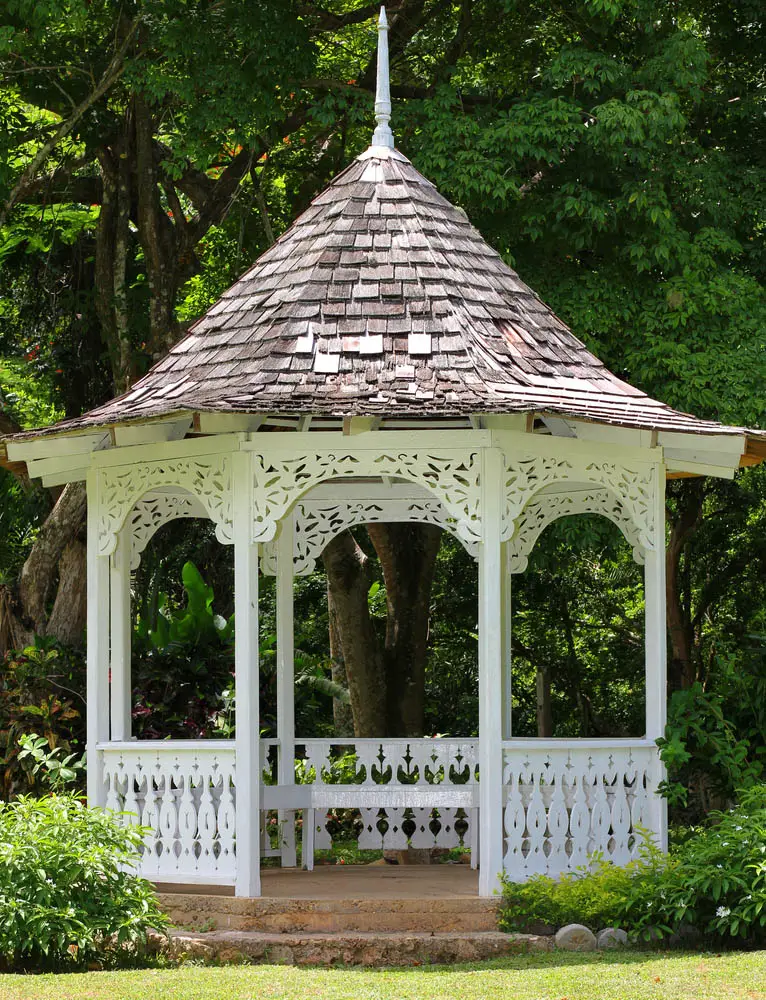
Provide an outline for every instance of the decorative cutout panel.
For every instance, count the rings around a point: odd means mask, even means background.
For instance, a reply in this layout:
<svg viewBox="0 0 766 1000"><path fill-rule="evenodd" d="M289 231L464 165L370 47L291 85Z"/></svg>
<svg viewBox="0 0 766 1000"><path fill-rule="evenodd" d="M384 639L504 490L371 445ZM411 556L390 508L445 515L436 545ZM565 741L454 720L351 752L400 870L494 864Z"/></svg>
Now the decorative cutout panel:
<svg viewBox="0 0 766 1000"><path fill-rule="evenodd" d="M131 465L102 468L98 473L99 519L99 554L108 555L114 551L117 533L136 502L148 492L165 487L178 488L196 498L216 525L216 535L222 543L232 543L232 494L231 463L228 455L212 455L164 461L154 460Z"/></svg>
<svg viewBox="0 0 766 1000"><path fill-rule="evenodd" d="M527 567L529 555L542 531L556 519L567 515L590 513L603 515L616 524L626 539L633 547L633 555L636 562L643 564L644 556L640 533L631 516L626 513L621 503L609 489L593 489L576 491L569 493L549 493L537 494L525 506L516 521L514 533L508 548L508 572L513 573L523 572Z"/></svg>
<svg viewBox="0 0 766 1000"><path fill-rule="evenodd" d="M274 537L277 523L306 491L324 481L340 478L401 478L421 485L440 501L449 517L454 519L455 533L466 542L478 542L480 538L480 491L479 476L480 464L478 452L440 450L434 453L394 451L382 454L373 451L343 452L336 451L310 453L283 458L253 454L254 495L253 500L253 541L268 541Z"/></svg>
<svg viewBox="0 0 766 1000"><path fill-rule="evenodd" d="M235 748L202 748L197 744L188 748L142 747L127 749L106 747L103 751L104 773L107 787L106 808L125 814L120 818L123 822L150 827L138 869L143 877L160 880L168 877L203 883L208 880L234 882L236 872L235 849Z"/></svg>
<svg viewBox="0 0 766 1000"><path fill-rule="evenodd" d="M341 497L338 502L309 500L297 503L294 512L294 575L305 575L314 571L316 563L327 544L344 530L361 524L378 522L401 523L422 523L433 524L457 536L456 521L437 500L423 499L404 499L344 502ZM262 570L268 575L276 574L276 549L274 541L263 546ZM473 558L478 558L478 541L460 539Z"/></svg>
<svg viewBox="0 0 766 1000"><path fill-rule="evenodd" d="M562 482L593 484L609 490L619 502L625 514L633 523L639 534L641 547L648 550L653 550L653 505L655 485L655 466L647 464L623 465L613 462L589 462L578 458L564 459L548 456L530 456L519 460L506 459L505 480L506 503L502 536L504 541L509 541L515 530L515 522L530 499L547 486Z"/></svg>
<svg viewBox="0 0 766 1000"><path fill-rule="evenodd" d="M200 501L188 494L150 493L138 500L128 515L126 523L129 527L132 544L131 569L135 570L140 563L140 557L152 537L165 524L177 518L207 518L207 511Z"/></svg>
<svg viewBox="0 0 766 1000"><path fill-rule="evenodd" d="M637 857L640 845L639 828L651 829L650 803L656 792L659 762L657 746L638 745L630 747L578 748L575 743L567 747L524 749L505 744L503 754L503 780L506 787L504 869L513 881L523 881L536 874L555 876L587 864L589 855L599 851L605 859L624 865Z"/></svg>
<svg viewBox="0 0 766 1000"><path fill-rule="evenodd" d="M407 740L345 739L299 741L296 748L305 754L301 782L332 788L337 809L355 811L359 850L402 850L408 847L449 849L463 844L468 846L474 833L475 809L454 806L454 794L459 788L461 795L477 783L478 740L414 739ZM420 807L371 805L375 789L388 790L397 789L430 790L429 796L439 805ZM333 811L317 810L315 835L316 849L331 848L334 823Z"/></svg>

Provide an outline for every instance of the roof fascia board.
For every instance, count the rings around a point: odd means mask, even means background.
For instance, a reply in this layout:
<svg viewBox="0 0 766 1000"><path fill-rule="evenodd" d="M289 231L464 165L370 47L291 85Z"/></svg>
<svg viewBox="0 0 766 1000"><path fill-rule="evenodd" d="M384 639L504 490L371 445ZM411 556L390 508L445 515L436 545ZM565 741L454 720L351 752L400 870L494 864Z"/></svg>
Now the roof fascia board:
<svg viewBox="0 0 766 1000"><path fill-rule="evenodd" d="M85 481L88 471L88 467L72 468L66 472L53 473L43 476L41 481L44 488L49 488L63 485L75 482Z"/></svg>
<svg viewBox="0 0 766 1000"><path fill-rule="evenodd" d="M678 472L696 476L711 476L726 479L733 479L736 471L737 466L729 467L677 460L672 460L667 463L667 472L672 478L672 474Z"/></svg>
<svg viewBox="0 0 766 1000"><path fill-rule="evenodd" d="M628 428L611 425L569 419L565 422L573 429L577 438L584 441L612 443L617 445L641 448L651 448L653 431L635 428Z"/></svg>
<svg viewBox="0 0 766 1000"><path fill-rule="evenodd" d="M735 469L739 467L741 454L715 450L684 448L667 448L663 449L668 467L672 466L679 462Z"/></svg>
<svg viewBox="0 0 766 1000"><path fill-rule="evenodd" d="M191 427L192 420L190 416L181 420L143 424L124 424L116 425L113 429L114 442L116 447L130 447L136 445L143 445L182 440Z"/></svg>
<svg viewBox="0 0 766 1000"><path fill-rule="evenodd" d="M667 450L691 452L721 452L737 460L746 452L746 435L742 433L728 434L685 434L676 432L660 431L657 436L659 445Z"/></svg>
<svg viewBox="0 0 766 1000"><path fill-rule="evenodd" d="M563 438L550 435L539 434L531 435L512 432L492 431L493 443L504 451L508 457L518 456L523 457L536 454L564 459L575 457L584 460L609 460L624 464L628 463L659 464L663 461L662 448L640 448L606 442L584 441L577 438Z"/></svg>
<svg viewBox="0 0 766 1000"><path fill-rule="evenodd" d="M225 452L237 452L243 439L241 435L228 434L208 437L186 438L181 440L157 443L150 446L143 445L123 446L92 454L91 466L99 468L134 464L145 461L168 460Z"/></svg>
<svg viewBox="0 0 766 1000"><path fill-rule="evenodd" d="M84 455L90 452L101 450L108 446L110 439L109 432L102 430L97 433L57 436L51 435L33 439L21 440L6 440L6 446L9 459L13 461L31 461L39 459L66 456Z"/></svg>
<svg viewBox="0 0 766 1000"><path fill-rule="evenodd" d="M445 449L456 450L465 450L491 446L491 431L422 430L414 432L400 431L370 431L353 435L353 439L340 431L276 432L254 435L243 442L242 449L266 454L278 451L286 454L310 451L337 450L373 450L386 452L392 449L413 450Z"/></svg>
<svg viewBox="0 0 766 1000"><path fill-rule="evenodd" d="M198 411L195 415L195 430L203 434L223 434L245 432L255 432L260 428L266 418L261 414L227 413Z"/></svg>

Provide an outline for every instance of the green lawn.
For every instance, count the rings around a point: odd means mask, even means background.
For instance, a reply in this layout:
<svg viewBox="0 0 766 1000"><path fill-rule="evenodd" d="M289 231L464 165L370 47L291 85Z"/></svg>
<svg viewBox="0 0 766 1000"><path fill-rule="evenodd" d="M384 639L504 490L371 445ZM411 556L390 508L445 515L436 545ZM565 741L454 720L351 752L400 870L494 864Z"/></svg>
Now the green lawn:
<svg viewBox="0 0 766 1000"><path fill-rule="evenodd" d="M563 955L559 953L527 956L471 966L421 968L413 970L321 970L278 966L226 967L219 968L192 966L176 969L37 976L0 976L0 1000L284 1000L455 1000L673 1000L766 1000L766 952L723 954L683 954Z"/></svg>

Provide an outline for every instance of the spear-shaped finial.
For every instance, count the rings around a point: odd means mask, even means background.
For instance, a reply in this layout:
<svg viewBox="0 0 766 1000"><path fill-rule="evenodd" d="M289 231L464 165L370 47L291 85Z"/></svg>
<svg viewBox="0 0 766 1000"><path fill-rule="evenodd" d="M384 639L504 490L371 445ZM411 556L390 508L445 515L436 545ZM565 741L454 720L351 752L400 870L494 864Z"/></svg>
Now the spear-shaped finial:
<svg viewBox="0 0 766 1000"><path fill-rule="evenodd" d="M388 23L386 17L385 7L381 6L378 24L377 78L375 107L376 128L372 138L372 145L394 148L394 139L389 123L391 115L388 45Z"/></svg>

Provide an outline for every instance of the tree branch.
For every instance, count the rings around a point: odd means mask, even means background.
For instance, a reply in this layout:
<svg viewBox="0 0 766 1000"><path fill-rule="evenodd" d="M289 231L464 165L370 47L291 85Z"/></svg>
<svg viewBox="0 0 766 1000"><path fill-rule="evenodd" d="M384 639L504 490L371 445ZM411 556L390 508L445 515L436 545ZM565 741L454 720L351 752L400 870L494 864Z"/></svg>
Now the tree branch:
<svg viewBox="0 0 766 1000"><path fill-rule="evenodd" d="M119 77L124 69L124 59L136 33L139 22L134 22L95 88L73 111L71 115L61 123L48 140L45 141L25 169L11 191L0 215L0 227L5 224L8 215L16 203L20 194L29 183L60 141L69 135L83 116L95 102L99 100Z"/></svg>

